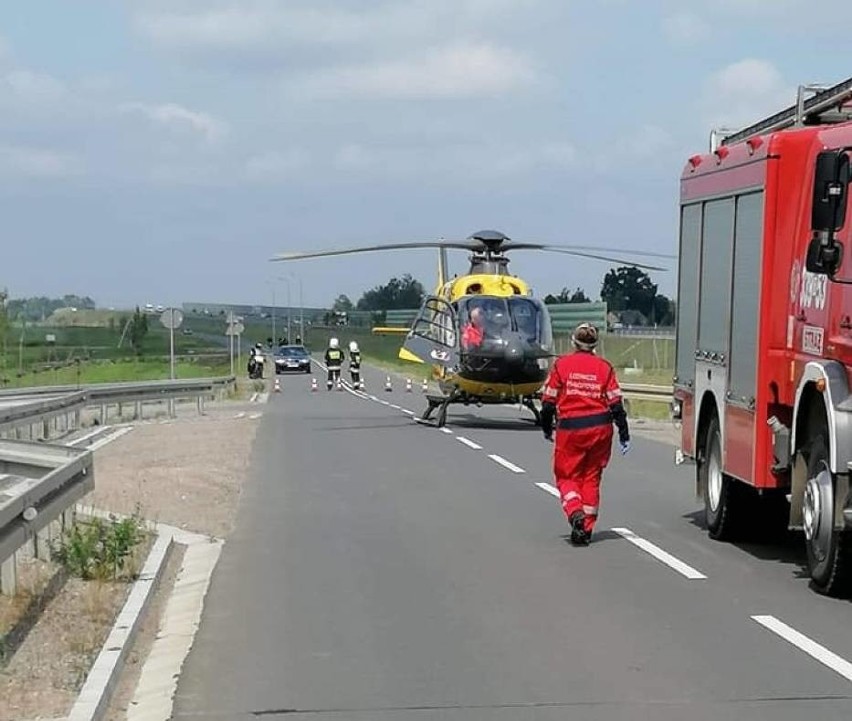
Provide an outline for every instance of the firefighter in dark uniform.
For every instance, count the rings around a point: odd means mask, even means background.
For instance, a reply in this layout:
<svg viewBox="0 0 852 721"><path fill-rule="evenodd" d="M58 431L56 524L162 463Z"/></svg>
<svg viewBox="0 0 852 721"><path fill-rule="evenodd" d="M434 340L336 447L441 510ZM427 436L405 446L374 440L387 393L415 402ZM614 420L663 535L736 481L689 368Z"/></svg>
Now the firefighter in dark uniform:
<svg viewBox="0 0 852 721"><path fill-rule="evenodd" d="M343 362L345 358L344 353L339 347L339 342L337 338L330 338L329 345L325 353L325 363L328 369L327 386L327 390L331 390L335 383L340 384L340 375Z"/></svg>
<svg viewBox="0 0 852 721"><path fill-rule="evenodd" d="M553 461L554 474L564 511L572 526L571 541L576 545L588 545L599 513L601 474L611 458L614 422L618 429L621 453L626 454L630 448L629 430L621 392L614 368L594 352L598 339L598 331L593 325L583 323L577 327L571 338L576 351L556 359L544 387L541 417L544 436L551 441L555 419L556 427Z"/></svg>
<svg viewBox="0 0 852 721"><path fill-rule="evenodd" d="M352 384L356 390L361 388L361 379L360 375L361 363L361 354L357 341L351 341L349 344L349 349L350 353L349 358L349 366Z"/></svg>

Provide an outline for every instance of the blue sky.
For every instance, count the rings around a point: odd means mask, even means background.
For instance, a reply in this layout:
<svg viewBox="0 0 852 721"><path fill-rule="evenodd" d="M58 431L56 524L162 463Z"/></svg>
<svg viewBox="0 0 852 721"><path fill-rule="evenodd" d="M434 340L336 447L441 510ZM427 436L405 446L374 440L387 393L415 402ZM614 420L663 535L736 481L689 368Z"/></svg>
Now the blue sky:
<svg viewBox="0 0 852 721"><path fill-rule="evenodd" d="M367 288L409 271L429 286L434 278L435 254L423 250L274 265L266 260L277 252L352 244L465 237L477 229L496 228L517 239L676 252L677 181L686 156L705 149L711 126L745 124L791 103L800 82L836 82L852 74L852 47L848 41L852 4L826 0L819 8L799 0L599 0L593 3L568 0L180 0L44 1L0 5L0 200L4 237L0 281L13 295L87 293L104 305L201 300L258 303L297 297L300 280L306 305L326 305L340 292L356 298ZM521 251L510 265L542 294L579 285L596 297L607 264ZM663 292L674 293L675 265L670 272L652 274ZM452 254L453 269L466 268L463 254Z"/></svg>

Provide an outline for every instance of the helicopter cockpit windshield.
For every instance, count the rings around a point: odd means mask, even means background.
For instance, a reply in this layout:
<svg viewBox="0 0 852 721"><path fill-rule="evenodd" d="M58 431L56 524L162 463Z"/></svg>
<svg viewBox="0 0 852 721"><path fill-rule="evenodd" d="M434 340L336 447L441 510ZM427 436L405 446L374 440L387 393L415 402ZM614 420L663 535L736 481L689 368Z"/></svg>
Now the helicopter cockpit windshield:
<svg viewBox="0 0 852 721"><path fill-rule="evenodd" d="M497 297L470 296L459 300L457 306L459 325L461 332L461 353L473 353L479 355L504 354L505 346L522 344L524 354L549 352L552 346L552 334L549 316L541 300L529 297Z"/></svg>

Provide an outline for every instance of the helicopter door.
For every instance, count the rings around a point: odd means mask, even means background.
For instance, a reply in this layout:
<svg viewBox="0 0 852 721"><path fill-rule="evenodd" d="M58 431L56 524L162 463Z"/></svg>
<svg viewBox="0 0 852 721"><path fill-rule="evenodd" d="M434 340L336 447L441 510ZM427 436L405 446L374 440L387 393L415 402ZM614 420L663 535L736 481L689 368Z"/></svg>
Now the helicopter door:
<svg viewBox="0 0 852 721"><path fill-rule="evenodd" d="M456 316L455 308L448 302L435 296L429 296L424 301L403 345L403 349L407 351L423 362L448 367L456 367L458 360L458 344Z"/></svg>

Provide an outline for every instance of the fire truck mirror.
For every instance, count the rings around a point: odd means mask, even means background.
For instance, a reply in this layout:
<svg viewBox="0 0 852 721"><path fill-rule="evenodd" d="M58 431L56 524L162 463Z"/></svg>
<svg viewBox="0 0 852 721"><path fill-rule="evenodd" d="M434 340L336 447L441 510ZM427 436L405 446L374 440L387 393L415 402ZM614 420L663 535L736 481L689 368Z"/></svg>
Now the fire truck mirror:
<svg viewBox="0 0 852 721"><path fill-rule="evenodd" d="M817 274L825 274L832 277L836 274L841 265L843 253L843 246L831 236L824 234L819 234L809 242L807 252L805 265L807 271Z"/></svg>
<svg viewBox="0 0 852 721"><path fill-rule="evenodd" d="M834 150L821 152L817 157L815 169L811 227L813 231L831 234L843 227L845 221L850 170L849 158L845 151Z"/></svg>

